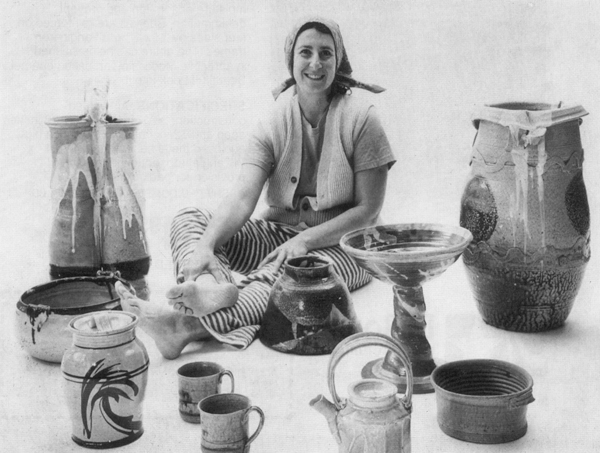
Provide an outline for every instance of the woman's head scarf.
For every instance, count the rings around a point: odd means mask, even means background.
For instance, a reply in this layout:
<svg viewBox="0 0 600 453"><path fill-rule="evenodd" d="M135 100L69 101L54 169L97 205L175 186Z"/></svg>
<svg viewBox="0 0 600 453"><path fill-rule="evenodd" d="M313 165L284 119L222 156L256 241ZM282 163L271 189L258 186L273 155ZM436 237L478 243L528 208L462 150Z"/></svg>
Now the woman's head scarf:
<svg viewBox="0 0 600 453"><path fill-rule="evenodd" d="M336 65L336 73L334 83L337 83L347 88L361 88L378 94L386 89L375 85L362 83L356 80L351 77L352 70L343 42L341 33L338 24L333 21L326 18L315 16L310 16L298 22L288 35L286 39L284 49L287 67L292 76L271 91L276 100L280 94L295 84L296 82L293 76L293 53L296 40L301 29L306 23L319 23L328 28L332 35L335 47Z"/></svg>

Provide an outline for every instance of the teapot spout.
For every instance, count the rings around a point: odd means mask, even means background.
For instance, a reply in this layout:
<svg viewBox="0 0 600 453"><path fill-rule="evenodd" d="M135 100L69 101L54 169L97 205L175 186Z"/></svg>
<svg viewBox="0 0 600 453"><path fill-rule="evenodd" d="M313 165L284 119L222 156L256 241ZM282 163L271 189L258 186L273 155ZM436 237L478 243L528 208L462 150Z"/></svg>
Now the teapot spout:
<svg viewBox="0 0 600 453"><path fill-rule="evenodd" d="M331 432L339 443L340 441L338 429L336 420L338 411L335 405L328 400L323 395L319 395L312 400L311 400L309 404L326 418Z"/></svg>

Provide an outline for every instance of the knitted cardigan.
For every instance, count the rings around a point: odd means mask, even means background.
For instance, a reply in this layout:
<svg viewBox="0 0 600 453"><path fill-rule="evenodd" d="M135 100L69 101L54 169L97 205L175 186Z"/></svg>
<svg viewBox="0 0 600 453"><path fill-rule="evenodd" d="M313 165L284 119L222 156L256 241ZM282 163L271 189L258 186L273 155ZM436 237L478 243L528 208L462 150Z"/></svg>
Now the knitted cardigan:
<svg viewBox="0 0 600 453"><path fill-rule="evenodd" d="M267 219L294 225L303 223L309 226L314 226L335 217L351 207L354 200L354 170L352 166L354 148L353 141L364 123L370 105L351 95L338 95L332 100L327 115L321 155L318 168L316 196L299 200L303 207L294 206L294 195L300 178L302 151L302 123L300 107L296 95L291 98L283 98L279 100L265 128L272 140L275 162L269 177L265 200L269 207L261 216Z"/></svg>

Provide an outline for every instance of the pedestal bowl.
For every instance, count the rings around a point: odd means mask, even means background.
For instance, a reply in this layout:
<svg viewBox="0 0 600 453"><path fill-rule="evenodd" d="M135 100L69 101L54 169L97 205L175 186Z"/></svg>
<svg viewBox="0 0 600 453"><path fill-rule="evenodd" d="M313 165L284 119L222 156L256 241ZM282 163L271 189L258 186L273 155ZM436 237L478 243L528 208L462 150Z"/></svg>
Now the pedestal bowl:
<svg viewBox="0 0 600 453"><path fill-rule="evenodd" d="M391 331L392 337L398 340L408 353L414 375L414 393L429 393L434 391L429 377L436 365L432 357L430 345L425 335L425 304L422 285L445 272L460 256L473 238L469 230L456 226L440 224L419 223L372 226L349 233L341 237L340 244L343 250L368 272L376 278L392 285L394 296L394 318ZM406 385L402 365L392 353L388 353L385 358L373 361L363 369L363 376L383 378L395 382L401 392Z"/></svg>

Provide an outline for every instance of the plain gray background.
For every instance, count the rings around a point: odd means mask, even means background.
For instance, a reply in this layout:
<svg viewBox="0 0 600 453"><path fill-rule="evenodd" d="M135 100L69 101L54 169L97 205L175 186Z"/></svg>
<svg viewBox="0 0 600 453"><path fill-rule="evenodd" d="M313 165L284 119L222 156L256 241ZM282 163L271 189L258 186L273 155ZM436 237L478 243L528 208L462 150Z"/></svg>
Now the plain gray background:
<svg viewBox="0 0 600 453"><path fill-rule="evenodd" d="M596 240L598 232L600 145L600 3L593 0L488 0L454 1L450 0L292 1L276 0L240 1L67 1L3 2L0 9L0 260L1 331L6 340L0 343L4 365L0 369L0 437L16 448L21 442L6 436L15 430L22 436L29 432L26 418L14 416L14 406L28 390L20 386L21 378L10 365L19 353L12 338L13 306L25 290L47 279L51 163L49 133L44 121L53 116L83 114L83 88L87 79L110 78L109 114L141 120L136 146L139 182L145 187L147 230L153 262L149 278L153 294L160 298L172 280L168 240L168 223L177 209L189 205L215 206L237 173L236 163L256 118L272 104L270 89L288 76L283 57L283 39L297 18L309 13L325 14L339 22L356 79L385 86L388 91L376 96L355 90L355 95L371 97L378 109L398 161L391 172L383 216L388 223L424 221L458 224L461 194L468 175L470 148L475 131L469 118L476 105L507 101L562 102L581 104L590 113L580 126L585 153L584 173L592 216L592 258L573 314L597 327L599 321ZM581 362L558 361L554 367L580 370L591 378L588 387L570 389L581 398L581 414L576 409L568 416L582 419L545 427L549 432L574 437L573 452L598 448L598 392L595 380L600 372L599 343L576 344ZM24 399L19 414L37 410L34 403ZM556 382L556 392L560 392L570 382ZM557 404L555 416L560 421L561 407ZM465 298L472 298L465 286Z"/></svg>

